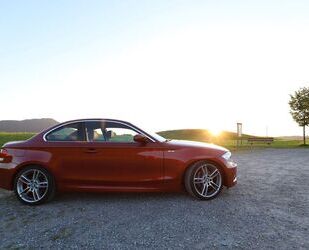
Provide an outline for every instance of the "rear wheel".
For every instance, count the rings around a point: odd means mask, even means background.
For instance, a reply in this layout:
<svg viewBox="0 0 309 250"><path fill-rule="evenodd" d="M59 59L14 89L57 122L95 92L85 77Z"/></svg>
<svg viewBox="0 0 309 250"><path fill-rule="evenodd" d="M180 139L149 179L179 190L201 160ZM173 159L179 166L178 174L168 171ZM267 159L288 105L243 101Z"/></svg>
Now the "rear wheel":
<svg viewBox="0 0 309 250"><path fill-rule="evenodd" d="M215 198L221 191L223 186L223 176L219 167L212 163L205 161L199 161L191 166L186 172L185 177L185 187L188 193L195 197L203 200L207 200Z"/></svg>
<svg viewBox="0 0 309 250"><path fill-rule="evenodd" d="M21 170L17 175L15 179L14 187L14 191L18 199L23 203L29 205L38 205L43 203L51 199L55 192L55 185L54 180L52 176L46 169L36 166L30 166Z"/></svg>

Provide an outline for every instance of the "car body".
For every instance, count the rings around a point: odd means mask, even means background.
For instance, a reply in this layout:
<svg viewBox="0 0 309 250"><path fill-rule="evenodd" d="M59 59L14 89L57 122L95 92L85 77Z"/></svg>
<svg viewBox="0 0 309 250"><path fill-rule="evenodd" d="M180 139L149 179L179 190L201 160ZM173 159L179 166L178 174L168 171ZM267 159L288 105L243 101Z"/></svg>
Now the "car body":
<svg viewBox="0 0 309 250"><path fill-rule="evenodd" d="M210 164L219 170L220 178L220 192L221 186L232 187L237 183L236 170L236 164L230 160L230 153L227 149L211 144L187 141L167 140L155 134L150 134L127 122L111 119L83 119L65 122L50 128L25 141L13 142L6 143L2 148L0 154L0 188L14 190L22 202L29 204L40 203L35 194L32 202L22 199L18 193L18 184L21 191L31 193L35 188L35 172L35 168L41 170L39 179L47 183L48 176L53 181L47 185L60 192L68 191L123 192L178 192L189 188L184 185L186 172L196 163ZM204 173L211 170L204 168L199 170L194 180L202 182L201 188L207 186L211 187L211 182ZM18 179L26 169L28 174L26 181ZM41 185L38 179L37 186Z"/></svg>

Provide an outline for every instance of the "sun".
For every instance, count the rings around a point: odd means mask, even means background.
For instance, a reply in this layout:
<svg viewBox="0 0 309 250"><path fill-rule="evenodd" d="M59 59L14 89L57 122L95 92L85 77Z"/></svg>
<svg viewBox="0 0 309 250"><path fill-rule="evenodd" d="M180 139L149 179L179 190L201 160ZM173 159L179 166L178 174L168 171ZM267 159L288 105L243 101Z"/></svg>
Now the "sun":
<svg viewBox="0 0 309 250"><path fill-rule="evenodd" d="M220 135L222 132L222 130L215 128L210 129L209 131L211 135L216 137L220 136Z"/></svg>

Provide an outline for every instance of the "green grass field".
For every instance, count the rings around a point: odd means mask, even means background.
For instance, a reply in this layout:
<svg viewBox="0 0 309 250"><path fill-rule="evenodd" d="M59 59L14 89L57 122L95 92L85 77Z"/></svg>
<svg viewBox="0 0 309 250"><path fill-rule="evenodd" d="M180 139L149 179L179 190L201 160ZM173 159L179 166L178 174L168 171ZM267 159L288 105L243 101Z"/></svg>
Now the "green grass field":
<svg viewBox="0 0 309 250"><path fill-rule="evenodd" d="M15 141L24 140L28 139L34 135L34 133L12 133L0 132L0 146L1 146L5 143L11 141Z"/></svg>
<svg viewBox="0 0 309 250"><path fill-rule="evenodd" d="M207 130L197 129L190 129L186 130L181 130L163 131L158 133L165 138L172 139L176 139L198 141L212 143L223 146L234 151L237 147L237 142L235 133L229 132L224 132L219 136L212 136ZM299 140L289 140L285 139L275 138L275 141L271 145L263 144L254 144L252 148L265 148L269 147L274 148L294 148L301 147L303 141ZM0 132L0 146L7 142L11 141L26 140L36 134L32 133L12 133ZM247 143L246 139L249 135L244 135L242 143L238 148L245 149L250 149L251 145Z"/></svg>

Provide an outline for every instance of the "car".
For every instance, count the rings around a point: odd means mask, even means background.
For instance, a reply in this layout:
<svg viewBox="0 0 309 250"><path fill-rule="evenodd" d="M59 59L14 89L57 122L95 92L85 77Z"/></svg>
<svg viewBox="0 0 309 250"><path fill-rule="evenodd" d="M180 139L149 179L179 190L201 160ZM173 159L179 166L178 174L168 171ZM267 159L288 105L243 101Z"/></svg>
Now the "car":
<svg viewBox="0 0 309 250"><path fill-rule="evenodd" d="M59 124L40 133L25 141L9 142L3 145L0 152L0 188L14 191L18 199L23 203L29 205L37 205L51 200L56 192L74 191L79 192L181 192L186 190L190 195L202 200L208 200L217 196L224 186L231 187L237 183L237 164L231 160L231 152L225 148L211 144L197 142L166 139L154 133L148 133L128 122L111 119L80 119Z"/></svg>

